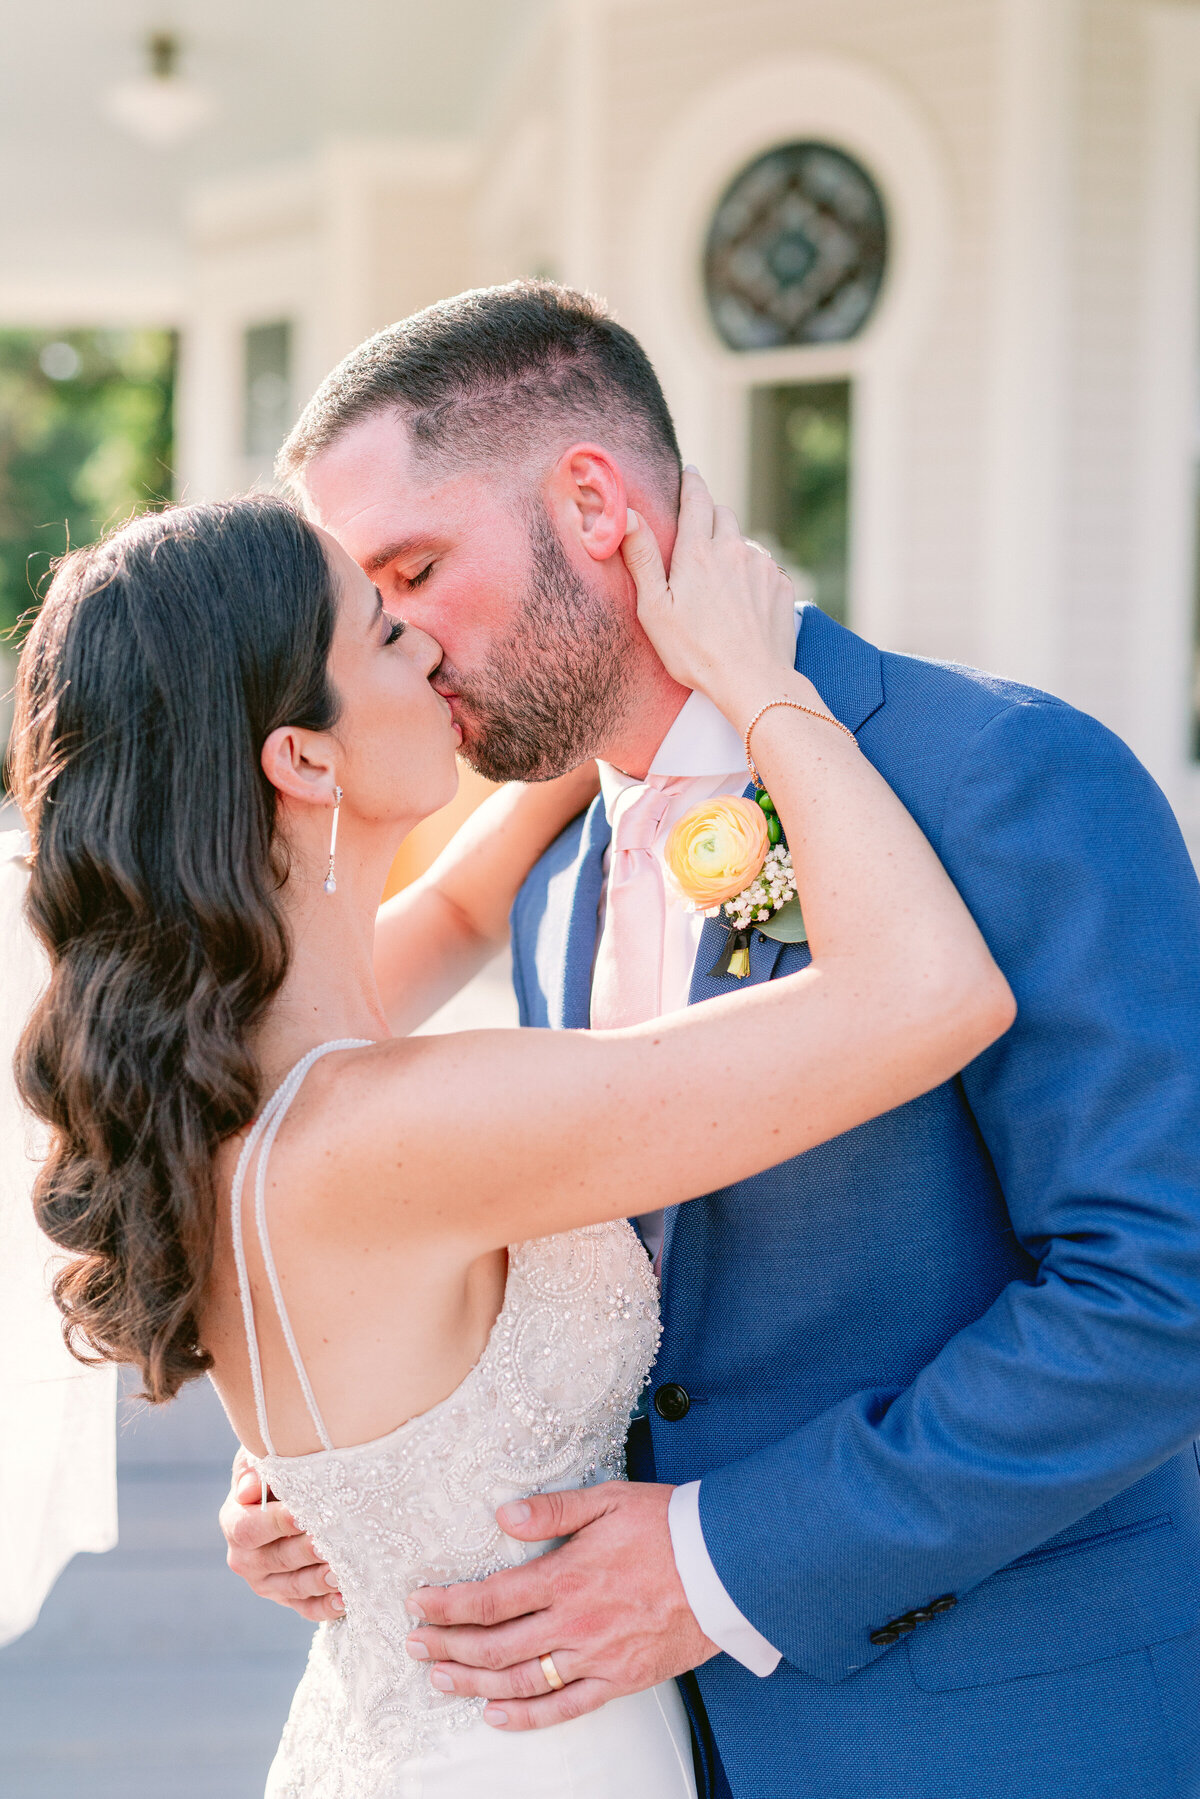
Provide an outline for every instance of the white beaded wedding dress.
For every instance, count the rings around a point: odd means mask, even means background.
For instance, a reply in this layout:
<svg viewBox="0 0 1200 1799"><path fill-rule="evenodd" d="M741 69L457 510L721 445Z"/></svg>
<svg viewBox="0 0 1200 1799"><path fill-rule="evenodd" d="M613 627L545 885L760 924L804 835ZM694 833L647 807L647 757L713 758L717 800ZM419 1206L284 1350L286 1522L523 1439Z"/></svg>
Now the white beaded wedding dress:
<svg viewBox="0 0 1200 1799"><path fill-rule="evenodd" d="M482 1723L484 1701L439 1694L403 1645L413 1623L404 1601L422 1585L474 1580L529 1559L553 1545L524 1545L500 1533L496 1507L519 1496L622 1478L627 1422L648 1374L659 1340L658 1293L647 1255L630 1226L618 1221L513 1247L502 1308L479 1361L450 1397L380 1439L344 1448L331 1443L296 1346L271 1253L265 1218L266 1162L279 1126L311 1065L322 1055L351 1043L325 1044L301 1060L264 1108L247 1138L232 1186L233 1235L260 1430L268 1452L256 1465L335 1572L347 1608L343 1621L319 1627L266 1786L272 1799L695 1799L687 1719L675 1683L619 1699L584 1717L540 1730L510 1734ZM271 1446L242 1233L242 1192L255 1152L255 1217L263 1258L288 1347L323 1448L308 1455L280 1457Z"/></svg>

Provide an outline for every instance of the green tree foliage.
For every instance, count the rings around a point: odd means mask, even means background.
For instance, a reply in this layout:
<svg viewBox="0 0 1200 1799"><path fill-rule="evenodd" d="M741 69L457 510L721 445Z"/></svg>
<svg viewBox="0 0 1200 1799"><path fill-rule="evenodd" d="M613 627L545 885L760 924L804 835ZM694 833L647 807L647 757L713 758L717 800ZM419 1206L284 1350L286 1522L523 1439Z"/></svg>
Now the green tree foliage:
<svg viewBox="0 0 1200 1799"><path fill-rule="evenodd" d="M176 348L173 333L148 330L47 332L0 330L0 627L10 627L36 603L52 560L68 548L86 544L133 513L170 499L172 484L172 410Z"/></svg>

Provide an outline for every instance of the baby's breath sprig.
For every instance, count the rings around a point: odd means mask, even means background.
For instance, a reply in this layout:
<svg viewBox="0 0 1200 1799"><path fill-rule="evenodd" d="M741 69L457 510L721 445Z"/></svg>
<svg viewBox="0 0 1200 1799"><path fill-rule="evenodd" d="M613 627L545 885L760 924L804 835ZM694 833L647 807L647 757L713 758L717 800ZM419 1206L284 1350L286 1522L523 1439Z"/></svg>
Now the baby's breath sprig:
<svg viewBox="0 0 1200 1799"><path fill-rule="evenodd" d="M719 917L723 914L735 930L745 929L766 921L785 904L796 897L797 891L790 852L783 843L769 849L761 872L749 886L721 907L710 909L706 916Z"/></svg>
<svg viewBox="0 0 1200 1799"><path fill-rule="evenodd" d="M744 931L769 921L774 914L798 895L790 852L783 840L782 826L769 794L760 788L755 797L766 818L770 846L763 865L755 879L743 890L721 906L708 909L705 916L727 918L731 931Z"/></svg>

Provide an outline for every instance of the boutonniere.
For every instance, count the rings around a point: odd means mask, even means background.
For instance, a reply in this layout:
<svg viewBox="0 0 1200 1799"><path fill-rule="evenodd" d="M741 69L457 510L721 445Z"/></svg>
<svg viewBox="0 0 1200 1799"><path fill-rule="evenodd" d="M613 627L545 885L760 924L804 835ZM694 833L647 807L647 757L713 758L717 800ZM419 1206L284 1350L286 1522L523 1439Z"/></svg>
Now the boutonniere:
<svg viewBox="0 0 1200 1799"><path fill-rule="evenodd" d="M716 798L693 807L672 827L663 852L669 887L689 909L721 921L727 932L726 945L709 975L748 976L750 942L754 931L778 941L801 943L807 939L791 858L773 802L764 790L753 799L742 796Z"/></svg>

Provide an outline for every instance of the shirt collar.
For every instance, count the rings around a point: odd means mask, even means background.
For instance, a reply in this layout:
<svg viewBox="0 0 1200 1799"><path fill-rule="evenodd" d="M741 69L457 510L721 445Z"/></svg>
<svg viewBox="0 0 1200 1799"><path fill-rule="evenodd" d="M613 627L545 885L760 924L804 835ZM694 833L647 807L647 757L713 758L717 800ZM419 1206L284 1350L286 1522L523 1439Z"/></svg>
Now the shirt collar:
<svg viewBox="0 0 1200 1799"><path fill-rule="evenodd" d="M745 765L744 745L738 733L716 706L702 692L692 691L663 740L648 770L648 775L676 779L706 777L728 777ZM611 823L616 799L622 791L641 782L601 759L598 763L602 796L607 816Z"/></svg>
<svg viewBox="0 0 1200 1799"><path fill-rule="evenodd" d="M662 741L647 773L667 778L728 777L745 768L745 749L742 737L711 700L698 691L692 691ZM598 763L604 809L611 822L614 802L621 791L640 782L601 759ZM796 630L798 635L801 623L801 608L796 606Z"/></svg>

